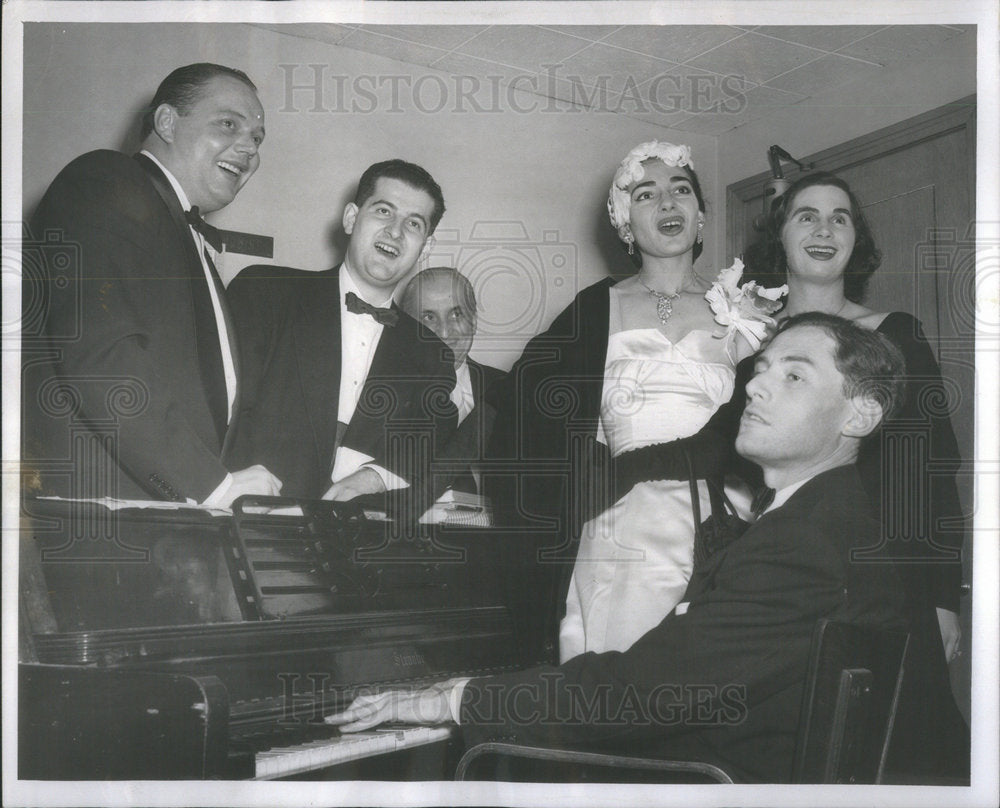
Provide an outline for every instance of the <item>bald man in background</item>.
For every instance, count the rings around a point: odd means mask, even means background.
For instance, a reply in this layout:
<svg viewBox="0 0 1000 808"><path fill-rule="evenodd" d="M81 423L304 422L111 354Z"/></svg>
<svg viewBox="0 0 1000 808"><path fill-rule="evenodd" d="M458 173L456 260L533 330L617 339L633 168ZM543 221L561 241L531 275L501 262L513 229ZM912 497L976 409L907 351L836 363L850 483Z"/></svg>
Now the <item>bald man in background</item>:
<svg viewBox="0 0 1000 808"><path fill-rule="evenodd" d="M477 330L477 302L471 282L453 267L432 267L417 274L409 281L400 298L400 305L406 313L435 333L454 353L456 384L451 397L458 410L459 426L443 453L436 458L439 462L438 487L445 484L455 490L470 493L480 493L479 465L497 412L490 400L492 390L505 375L501 370L478 362L469 356Z"/></svg>

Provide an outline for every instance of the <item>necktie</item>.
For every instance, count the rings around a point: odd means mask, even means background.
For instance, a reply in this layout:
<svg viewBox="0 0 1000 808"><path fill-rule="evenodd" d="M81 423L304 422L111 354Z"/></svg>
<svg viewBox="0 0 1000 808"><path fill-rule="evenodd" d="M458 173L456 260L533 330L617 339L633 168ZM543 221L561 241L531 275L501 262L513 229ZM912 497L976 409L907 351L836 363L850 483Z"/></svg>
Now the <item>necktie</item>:
<svg viewBox="0 0 1000 808"><path fill-rule="evenodd" d="M373 306L360 298L353 292L348 292L345 301L347 310L352 313L357 314L367 314L380 323L385 326L394 327L398 321L398 313L390 308L381 308Z"/></svg>
<svg viewBox="0 0 1000 808"><path fill-rule="evenodd" d="M217 252L221 252L223 247L223 241L221 233L218 229L206 222L201 216L198 206L192 206L191 210L185 211L185 217L189 225L202 235L206 242Z"/></svg>
<svg viewBox="0 0 1000 808"><path fill-rule="evenodd" d="M754 518L759 518L770 505L773 501L776 493L773 488L765 487L757 491L753 498L751 507Z"/></svg>

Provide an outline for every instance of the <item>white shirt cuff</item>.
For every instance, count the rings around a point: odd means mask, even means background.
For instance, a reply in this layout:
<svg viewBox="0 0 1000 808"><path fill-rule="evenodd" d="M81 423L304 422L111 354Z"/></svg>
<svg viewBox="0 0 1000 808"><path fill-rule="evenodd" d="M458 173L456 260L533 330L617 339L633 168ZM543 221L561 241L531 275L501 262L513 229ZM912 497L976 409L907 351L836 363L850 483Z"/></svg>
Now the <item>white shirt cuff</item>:
<svg viewBox="0 0 1000 808"><path fill-rule="evenodd" d="M232 474L227 473L223 481L201 504L206 507L222 508L227 507L231 504L231 500L227 499L228 494L233 481Z"/></svg>
<svg viewBox="0 0 1000 808"><path fill-rule="evenodd" d="M461 705L465 687L472 677L458 678L454 683L449 694L449 707L453 721L457 724L461 724L460 717Z"/></svg>
<svg viewBox="0 0 1000 808"><path fill-rule="evenodd" d="M372 470L379 475L383 482L386 491L405 489L409 487L409 483L404 479L382 467L371 463L367 463L362 467Z"/></svg>
<svg viewBox="0 0 1000 808"><path fill-rule="evenodd" d="M337 452L333 470L331 474L331 482L339 482L362 468L372 469L381 479L387 491L408 488L409 485L407 481L384 468L371 462L373 458L361 452L341 445Z"/></svg>

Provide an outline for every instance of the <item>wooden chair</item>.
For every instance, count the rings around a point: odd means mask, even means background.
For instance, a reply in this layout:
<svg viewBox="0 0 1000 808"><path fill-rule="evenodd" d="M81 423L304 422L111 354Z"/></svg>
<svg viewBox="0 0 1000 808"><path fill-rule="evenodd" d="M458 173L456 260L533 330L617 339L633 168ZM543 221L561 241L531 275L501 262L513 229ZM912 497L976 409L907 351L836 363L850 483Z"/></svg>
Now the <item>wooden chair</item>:
<svg viewBox="0 0 1000 808"><path fill-rule="evenodd" d="M819 620L814 633L796 742L793 776L794 783L879 783L882 779L902 678L908 634L825 620ZM732 775L715 765L703 762L665 760L488 742L469 749L458 763L455 780L509 780L525 782L616 782L641 783L692 782L734 783Z"/></svg>

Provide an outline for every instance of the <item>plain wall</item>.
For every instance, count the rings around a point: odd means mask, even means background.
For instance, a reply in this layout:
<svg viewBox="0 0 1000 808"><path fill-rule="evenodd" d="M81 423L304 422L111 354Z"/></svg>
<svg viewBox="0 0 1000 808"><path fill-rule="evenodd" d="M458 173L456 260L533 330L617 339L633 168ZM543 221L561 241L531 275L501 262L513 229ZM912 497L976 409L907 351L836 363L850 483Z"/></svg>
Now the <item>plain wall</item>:
<svg viewBox="0 0 1000 808"><path fill-rule="evenodd" d="M338 263L343 247L339 219L362 171L373 162L398 156L425 166L442 186L448 208L426 265L455 264L473 279L480 297L480 336L473 353L477 358L507 368L526 340L550 321L578 291L609 273L629 273L631 266L606 216L605 199L615 167L631 147L650 138L688 143L710 200L710 214L722 216L725 196L710 198L717 183L715 138L676 132L613 113L578 111L519 90L512 97L503 86L495 103L487 87L477 98L485 113L457 97L451 75L373 55L242 24L78 24L32 23L25 26L24 77L23 206L28 215L53 177L72 158L95 147L134 150L138 145L136 120L161 79L178 65L208 60L245 69L258 86L266 114L266 138L261 151L261 167L232 204L212 217L217 226L274 237L274 264L322 270ZM223 258L221 272L227 281L246 265L271 262L231 253ZM722 243L708 239L698 266L703 273L715 273ZM323 65L320 110L313 90L287 91L285 83L314 84L313 64ZM376 80L404 88L394 99L387 90L371 101ZM409 90L421 81L422 97ZM372 112L350 113L350 104ZM448 103L441 104L441 78Z"/></svg>

